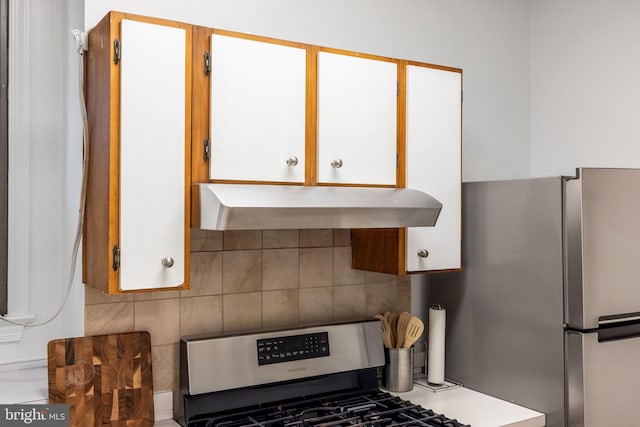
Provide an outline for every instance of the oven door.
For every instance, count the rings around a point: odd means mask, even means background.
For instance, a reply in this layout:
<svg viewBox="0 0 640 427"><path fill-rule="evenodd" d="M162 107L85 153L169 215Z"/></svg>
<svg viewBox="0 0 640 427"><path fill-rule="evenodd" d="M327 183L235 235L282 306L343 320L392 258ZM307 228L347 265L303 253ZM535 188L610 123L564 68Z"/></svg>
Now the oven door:
<svg viewBox="0 0 640 427"><path fill-rule="evenodd" d="M566 350L565 355L567 382L566 392L567 396L567 425L573 427L591 427L611 425L636 425L640 416L640 406L637 392L640 381L640 333L629 333L628 328L612 328L591 332L567 331L565 335Z"/></svg>

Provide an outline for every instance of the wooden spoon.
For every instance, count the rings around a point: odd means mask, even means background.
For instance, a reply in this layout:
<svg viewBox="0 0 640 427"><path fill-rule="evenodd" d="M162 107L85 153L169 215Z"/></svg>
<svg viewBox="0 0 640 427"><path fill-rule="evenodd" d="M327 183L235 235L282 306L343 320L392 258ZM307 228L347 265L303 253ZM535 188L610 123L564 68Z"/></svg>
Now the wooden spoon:
<svg viewBox="0 0 640 427"><path fill-rule="evenodd" d="M386 348L392 348L391 345L391 333L389 324L386 318L382 315L377 314L375 318L379 319L381 323L381 327L383 339L383 343Z"/></svg>
<svg viewBox="0 0 640 427"><path fill-rule="evenodd" d="M407 312L402 312L399 316L397 323L397 339L395 344L396 348L403 348L404 340L405 338L406 328L411 318L411 314Z"/></svg>
<svg viewBox="0 0 640 427"><path fill-rule="evenodd" d="M391 341L392 347L396 347L397 345L398 340L397 331L397 325L399 317L399 313L395 312L391 312L388 317L387 319L389 323L391 332Z"/></svg>
<svg viewBox="0 0 640 427"><path fill-rule="evenodd" d="M405 336L403 344L403 348L410 348L414 344L424 331L424 325L422 321L416 316L412 316L407 325L406 330Z"/></svg>

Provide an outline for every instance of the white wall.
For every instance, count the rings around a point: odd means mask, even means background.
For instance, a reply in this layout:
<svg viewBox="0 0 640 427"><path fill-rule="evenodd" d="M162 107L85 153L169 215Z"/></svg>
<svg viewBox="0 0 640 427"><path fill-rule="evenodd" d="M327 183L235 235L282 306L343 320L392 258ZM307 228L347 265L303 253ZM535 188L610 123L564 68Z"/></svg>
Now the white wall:
<svg viewBox="0 0 640 427"><path fill-rule="evenodd" d="M531 0L531 55L532 59L531 86L532 176L574 174L576 167L640 167L640 37L640 3L636 0L617 0L613 2L604 0Z"/></svg>
<svg viewBox="0 0 640 427"><path fill-rule="evenodd" d="M69 29L82 27L83 8L81 0L18 0L10 4L11 12L19 15L16 20L20 28L13 27L11 62L10 67L16 67L10 75L9 198L9 315L35 314L35 321L40 322L50 317L61 303L69 274L70 257L78 210L82 145L78 98L78 55ZM84 293L78 276L76 281L69 303L60 316L48 325L24 329L22 342L0 343L0 364L47 358L47 341L55 338L82 335L84 331ZM28 296L22 302L16 295Z"/></svg>
<svg viewBox="0 0 640 427"><path fill-rule="evenodd" d="M195 24L405 59L409 59L464 68L463 179L468 181L529 176L530 167L529 126L529 0L485 0L481 1L447 0L348 0L145 0L134 2L127 0L85 0L85 27L90 30L110 9L170 19Z"/></svg>

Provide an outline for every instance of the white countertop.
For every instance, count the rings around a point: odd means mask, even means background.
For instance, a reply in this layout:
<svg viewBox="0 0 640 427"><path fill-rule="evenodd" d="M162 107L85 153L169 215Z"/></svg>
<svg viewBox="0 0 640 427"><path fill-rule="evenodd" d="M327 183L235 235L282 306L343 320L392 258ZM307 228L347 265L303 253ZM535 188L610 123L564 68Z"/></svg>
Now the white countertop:
<svg viewBox="0 0 640 427"><path fill-rule="evenodd" d="M435 392L416 383L412 391L403 393L391 393L403 399L419 405L474 427L543 427L545 423L545 414L462 387L453 388Z"/></svg>
<svg viewBox="0 0 640 427"><path fill-rule="evenodd" d="M541 413L462 387L455 388L434 392L416 383L412 391L404 393L392 393L403 399L422 406L474 427L543 427L545 423L545 416ZM47 372L47 367L41 367L8 372L0 372L0 404L23 403L46 403L48 395ZM170 419L157 420L155 427L174 427L179 425ZM170 405L165 395L160 402L156 394L156 411L161 410L160 406ZM163 408L162 412L156 412L156 419L161 414L171 414L170 408Z"/></svg>
<svg viewBox="0 0 640 427"><path fill-rule="evenodd" d="M31 403L35 404L42 403L47 403L48 395L48 374L46 366L32 368L0 372L0 383L3 387L0 387L0 404L10 404Z"/></svg>
<svg viewBox="0 0 640 427"><path fill-rule="evenodd" d="M154 427L180 427L180 424L175 421L176 420L171 419L167 419L165 420L159 420L154 423Z"/></svg>

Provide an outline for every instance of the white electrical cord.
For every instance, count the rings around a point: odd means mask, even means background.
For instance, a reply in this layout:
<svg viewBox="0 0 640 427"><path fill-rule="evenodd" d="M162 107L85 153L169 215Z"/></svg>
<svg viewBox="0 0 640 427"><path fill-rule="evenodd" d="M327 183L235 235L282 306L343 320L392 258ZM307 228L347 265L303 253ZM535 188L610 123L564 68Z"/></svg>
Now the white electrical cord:
<svg viewBox="0 0 640 427"><path fill-rule="evenodd" d="M88 122L85 97L83 87L83 62L82 58L83 54L86 49L86 34L76 30L71 30L75 40L78 54L80 55L79 66L79 100L82 120L83 138L83 154L82 177L78 221L72 253L69 277L64 298L61 305L49 319L35 323L22 322L11 320L4 316L0 315L0 320L4 321L17 326L32 327L46 325L58 317L68 301L73 285L78 254L84 222L86 194L87 180L88 175L87 173L89 158L89 145Z"/></svg>

